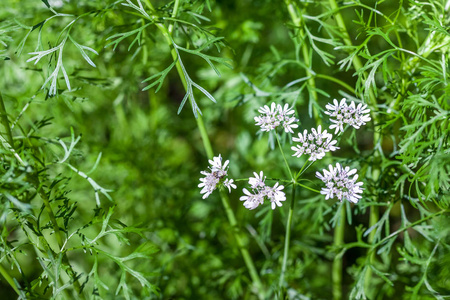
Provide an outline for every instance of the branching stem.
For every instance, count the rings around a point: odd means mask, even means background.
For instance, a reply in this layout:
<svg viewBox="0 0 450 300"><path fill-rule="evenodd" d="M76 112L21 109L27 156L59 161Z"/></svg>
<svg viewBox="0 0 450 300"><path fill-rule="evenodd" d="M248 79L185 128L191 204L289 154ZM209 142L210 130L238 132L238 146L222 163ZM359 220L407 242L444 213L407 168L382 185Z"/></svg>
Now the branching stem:
<svg viewBox="0 0 450 300"><path fill-rule="evenodd" d="M308 89L313 98L309 100L313 100L316 104L318 99L318 95L316 90L316 86L314 74L311 73L310 69L311 65L310 60L310 54L308 46L305 41L305 34L302 28L302 19L301 17L302 13L299 8L296 2L291 0L284 0L285 4L287 8L292 21L297 28L298 32L298 37L301 43L301 49L304 62L306 69L306 74L308 78ZM313 116L316 122L316 126L322 124L321 119L317 110L313 104L312 108Z"/></svg>
<svg viewBox="0 0 450 300"><path fill-rule="evenodd" d="M295 201L295 197L296 185L294 184L292 188L292 194L288 217L286 228L284 249L282 265L280 277L279 282L279 288L281 289L283 286L284 282L284 278L287 266L288 254L290 245L290 241L292 224L294 208Z"/></svg>
<svg viewBox="0 0 450 300"><path fill-rule="evenodd" d="M346 25L335 0L328 0L333 11L335 11L334 15L338 26L342 34L345 45L349 46L353 46ZM333 285L334 289L340 289L334 293L335 299L341 299L342 295L341 289L342 275L342 264L333 264ZM372 120L374 124L378 124L377 114L376 116L377 103L375 95L372 89L369 89L369 96L372 107L371 112ZM379 210L378 206L372 206L370 209L370 220L369 227L373 226L378 222ZM356 71L357 71L364 67L358 55L355 55L352 61L352 63ZM368 268L366 273L365 290L368 290L371 280L370 280L372 269ZM373 143L375 147L380 141L380 132L374 131ZM372 171L372 178L374 182L377 182L379 177L380 171L375 168ZM368 238L369 243L373 243L375 235L375 231L372 231ZM375 258L374 253L370 253L370 263L372 263ZM374 151L374 158L380 157L378 151ZM364 80L368 77L366 72L363 72ZM341 223L345 223L345 217L341 219ZM340 241L335 240L335 244L339 243ZM340 237L335 235L335 239ZM334 268L340 268L338 270ZM336 274L335 278L334 274Z"/></svg>
<svg viewBox="0 0 450 300"><path fill-rule="evenodd" d="M339 255L335 255L333 262L332 273L333 295L333 299L337 300L342 298L342 257ZM334 244L336 249L340 249L340 246L344 244L344 238L345 226L346 218L345 203L342 203L341 208L339 219L334 231Z"/></svg>
<svg viewBox="0 0 450 300"><path fill-rule="evenodd" d="M263 286L256 268L252 259L247 249L236 219L233 211L231 208L228 197L224 191L220 191L220 196L229 222L233 230L232 231L239 249L243 258L253 283L255 293L258 294L259 298L263 300ZM180 79L186 91L188 87L186 78L176 51L173 44L172 35L174 28L174 23L171 23L168 28L165 24L156 23L156 25L165 38L167 43L171 48L171 54L174 61L176 61L176 68ZM208 158L213 159L214 153L201 115L198 115L196 119L198 129L202 138L204 148ZM175 0L172 18L176 18L178 13L180 0ZM155 10L150 0L144 0L146 4L153 13Z"/></svg>
<svg viewBox="0 0 450 300"><path fill-rule="evenodd" d="M63 234L60 230L56 219L49 201L48 195L43 189L37 175L35 175L30 177L30 179L35 185L43 201L51 222L52 222L55 233L56 238L60 252L64 241ZM6 110L1 92L0 93L0 116L3 127L4 126L9 143L12 151L15 152L12 134ZM70 278L74 278L74 285L79 295L80 299L84 299L84 296L81 290L81 287L77 279L68 259L65 252L63 255L63 262L68 266L66 271ZM17 287L14 283L9 275L9 279L1 272L5 269L0 269L0 273L2 273L7 281L13 288L17 293L18 291Z"/></svg>

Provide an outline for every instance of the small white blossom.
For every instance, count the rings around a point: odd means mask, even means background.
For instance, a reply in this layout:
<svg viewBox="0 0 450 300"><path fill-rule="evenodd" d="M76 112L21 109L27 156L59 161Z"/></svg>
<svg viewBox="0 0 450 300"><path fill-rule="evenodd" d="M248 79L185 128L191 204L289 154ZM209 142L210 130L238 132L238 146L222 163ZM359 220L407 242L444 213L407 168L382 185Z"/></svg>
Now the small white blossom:
<svg viewBox="0 0 450 300"><path fill-rule="evenodd" d="M229 163L229 160L226 160L222 167L222 158L220 154L216 157L213 157L213 160L208 160L209 164L210 162L211 168L210 166L211 171L215 172L216 171L225 171Z"/></svg>
<svg viewBox="0 0 450 300"><path fill-rule="evenodd" d="M245 207L251 210L255 208L264 203L264 199L267 197L271 203L272 209L283 206L281 202L287 200L284 191L283 193L284 186L279 184L278 182L272 187L266 185L265 182L266 177L264 175L262 171L259 174L254 171L254 177L249 177L249 183L252 189L252 193L244 187L243 191L245 195L240 197L240 201L244 201L244 207Z"/></svg>
<svg viewBox="0 0 450 300"><path fill-rule="evenodd" d="M299 144L290 148L296 152L292 155L299 157L305 154L310 156L309 160L313 161L321 159L325 156L325 152L334 151L340 148L334 145L338 142L332 139L332 135L325 130L324 129L323 133L320 124L317 129L312 128L310 134L305 128L303 134L299 133L298 138L294 137L291 139L295 142L298 142Z"/></svg>
<svg viewBox="0 0 450 300"><path fill-rule="evenodd" d="M317 177L324 182L326 187L322 188L320 193L324 195L326 200L336 197L341 201L345 199L353 203L357 203L362 196L361 195L364 190L360 187L364 184L361 182L357 182L358 176L357 174L354 174L358 171L355 169L350 170L350 167L342 168L338 162L335 167L329 164L329 170L323 169L323 176L320 172L316 172L316 177Z"/></svg>
<svg viewBox="0 0 450 300"><path fill-rule="evenodd" d="M256 121L256 126L260 126L262 131L269 131L274 130L281 125L284 129L285 132L293 133L293 128L297 128L299 124L294 124L299 120L292 116L296 112L285 103L284 107L279 104L271 103L270 108L266 105L257 109L261 114L260 116L254 117L255 123Z"/></svg>
<svg viewBox="0 0 450 300"><path fill-rule="evenodd" d="M227 178L223 183L224 186L228 188L228 189L231 194L231 189L235 189L238 187L234 184L234 180L233 179L229 179Z"/></svg>
<svg viewBox="0 0 450 300"><path fill-rule="evenodd" d="M335 134L344 131L344 125L347 124L357 129L364 125L371 120L369 113L371 109L367 108L367 104L360 103L356 108L355 106L355 102L351 101L350 105L348 105L346 100L344 97L339 103L335 98L333 101L334 105L329 103L325 106L327 110L324 113L336 119L329 119L332 123L329 128L331 129L335 129Z"/></svg>
<svg viewBox="0 0 450 300"><path fill-rule="evenodd" d="M266 178L263 173L263 171L261 171L259 175L255 172L253 173L255 177L254 178L252 177L249 178L249 184L250 184L252 189L263 188L265 185L265 178Z"/></svg>
<svg viewBox="0 0 450 300"><path fill-rule="evenodd" d="M275 206L281 207L282 205L281 201L285 201L286 199L285 193L281 191L285 188L284 187L283 185L279 185L278 181L273 187L266 187L265 191L267 196L271 202L271 206L273 210L277 207Z"/></svg>
<svg viewBox="0 0 450 300"><path fill-rule="evenodd" d="M228 168L229 160L226 160L222 166L222 158L220 154L216 157L209 161L210 165L210 172L204 171L199 172L206 177L200 179L201 183L197 186L203 189L201 189L200 193L203 194L203 199L207 198L218 186L222 185L229 189L230 194L232 188L235 189L237 188L235 184L233 179L225 178L229 175L227 174Z"/></svg>
<svg viewBox="0 0 450 300"><path fill-rule="evenodd" d="M245 187L243 190L243 191L245 195L240 197L240 201L245 201L243 205L244 205L245 208L252 210L254 209L264 202L264 196L261 194L257 192L253 193L249 192Z"/></svg>
<svg viewBox="0 0 450 300"><path fill-rule="evenodd" d="M201 183L197 186L203 189L199 193L204 194L202 198L204 199L208 197L216 188L216 187L219 182L219 178L214 175L211 173L205 171L201 171L201 175L205 175L205 178L200 178Z"/></svg>

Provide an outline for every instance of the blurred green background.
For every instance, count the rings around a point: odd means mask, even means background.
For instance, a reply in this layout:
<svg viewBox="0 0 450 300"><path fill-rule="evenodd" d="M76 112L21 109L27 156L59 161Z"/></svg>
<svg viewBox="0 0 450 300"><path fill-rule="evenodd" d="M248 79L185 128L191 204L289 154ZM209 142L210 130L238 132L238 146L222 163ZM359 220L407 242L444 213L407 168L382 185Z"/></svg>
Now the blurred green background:
<svg viewBox="0 0 450 300"><path fill-rule="evenodd" d="M106 38L137 27L140 21L123 6L105 1L47 1L57 12L78 15L90 12L78 20L70 32L76 41L97 50L98 55L87 53L98 67L92 68L71 43L65 48L63 60L73 89L69 92L61 76L58 82L58 96L48 97L47 90L39 91L49 70L46 58L35 65L27 61L37 46L37 28L27 38L21 54L15 52L28 31L23 26L34 26L53 14L43 2L33 0L21 1L7 0L0 3L0 24L11 40L5 40L8 60L2 61L0 66L0 87L10 119L14 120L28 102L32 101L20 120L21 130L15 129L16 136L28 131L44 119L50 124L37 130L40 137L69 139L71 127L82 138L69 162L81 170L90 170L101 152L102 158L92 177L103 187L111 189L114 203L101 196L103 207L116 205L114 217L127 225L138 225L146 229L145 238L131 234L129 246L114 238L103 241L102 248L125 256L143 244L153 245L157 250L152 259L129 263L138 270L147 273L149 281L160 289L160 296L137 296L162 299L254 299L247 272L217 192L203 201L198 189L200 171L207 169L208 163L196 121L188 104L179 115L177 111L185 92L175 68L169 73L160 91L155 94L153 89L142 91L145 86L144 79L162 70L172 62L170 50L155 26L149 26L142 43L129 48L132 38L125 39L114 51ZM213 103L199 91L195 92L214 151L230 161L230 178L246 178L262 170L268 177L288 179L280 153L270 148L267 134L259 135L253 120L259 107L272 101L289 103L295 107L303 131L315 125L310 109L311 90L283 86L307 75L305 69L295 63L282 64L284 60L301 61L299 48L293 37L293 25L284 2L258 1L211 1L211 12L203 1L183 1L181 19L196 23L194 12L205 16L198 25L224 38L226 46L219 54L213 46L206 53L232 59L233 69L220 65L221 78L200 58L182 52L183 62L191 77L214 96L218 103ZM298 192L287 275L290 299L331 299L331 268L335 252L330 222L337 204L304 189ZM229 198L241 228L246 234L249 251L267 288L276 290L283 251L287 205L272 212L268 203L254 211L247 211L239 200L245 181L240 181ZM333 156L362 169L362 180L369 166L362 161L373 154L373 123L355 133L350 130L341 138L340 151ZM61 166L48 170L51 175L64 174L71 177L68 187L70 200L78 204L71 227L76 228L91 220L96 205L93 190L87 181ZM334 64L327 66L317 54L312 56L313 72L338 78L353 88L358 83L354 70L342 71L336 63L348 55L332 45L321 44L322 49L334 56ZM420 267L396 262L395 288L383 283L382 298L400 299ZM353 288L358 267L367 253L364 248L351 248L342 258L344 266L344 296ZM315 85L319 94L317 106L323 109L327 103L352 93L336 83L318 78ZM42 45L47 49L56 45L59 33L73 19L72 15L51 19L42 28ZM357 22L360 10L368 18L371 11L360 6L357 10L350 8L341 11L353 42L364 39L363 26ZM355 241L357 225L369 227L367 206L355 207L352 224L345 233L347 241ZM86 272L92 263L88 254L78 251L69 256L77 272ZM364 5L373 7L390 17L398 8L398 1L366 1ZM328 12L327 5L320 2L298 2L308 15L315 16ZM116 266L105 261L99 272L111 286L117 285ZM40 271L40 266L32 257L23 255L26 276L31 278ZM327 164L320 161L304 175L310 186L320 190L320 185L313 175ZM391 210L389 218L391 230L401 228L400 207L398 202ZM37 139L49 160L61 157L61 149ZM368 198L376 188L389 192L390 179L386 177L376 184L366 182ZM369 43L372 54L386 49L386 41L374 37ZM384 138L381 145L386 156L395 151L396 139ZM0 299L14 298L14 291L1 280ZM160 15L166 15L172 4L168 1L154 1ZM406 49L416 49L415 41L408 42L406 31L398 30ZM298 170L306 160L289 157L288 163ZM411 205L405 205L406 212L412 220L420 215ZM388 105L392 99L380 91L378 105ZM320 36L325 29L311 21L310 31ZM423 25L411 27L419 38L427 34ZM250 85L249 81L271 96L260 97ZM397 22L407 22L408 1ZM283 135L285 152L291 153L288 137ZM179 30L176 39L193 44ZM398 127L392 126L390 136L400 136ZM380 27L386 19L371 14ZM386 194L384 202L395 200L395 195ZM411 235L419 242L424 239L412 231ZM448 283L442 283L441 290L449 292ZM140 284L137 280L133 287L139 295ZM106 295L115 299L113 287ZM392 251L392 260L396 261L400 256ZM335 21L331 17L325 20L330 24Z"/></svg>

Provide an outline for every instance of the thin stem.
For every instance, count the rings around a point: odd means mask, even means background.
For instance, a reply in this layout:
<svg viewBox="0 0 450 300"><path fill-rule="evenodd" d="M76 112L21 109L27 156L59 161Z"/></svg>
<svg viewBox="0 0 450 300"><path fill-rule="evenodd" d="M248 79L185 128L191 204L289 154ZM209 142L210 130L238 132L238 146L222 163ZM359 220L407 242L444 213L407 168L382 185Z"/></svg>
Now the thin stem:
<svg viewBox="0 0 450 300"><path fill-rule="evenodd" d="M308 161L306 161L303 165L299 172L297 174L295 178L296 181L298 178L302 173L307 164Z"/></svg>
<svg viewBox="0 0 450 300"><path fill-rule="evenodd" d="M279 288L281 289L284 283L284 278L286 270L287 264L289 247L290 243L291 232L293 216L295 200L295 194L296 188L294 183L292 190L292 194L288 217L286 228L285 241L284 249L282 266L281 271L279 282Z"/></svg>
<svg viewBox="0 0 450 300"><path fill-rule="evenodd" d="M58 245L58 251L60 252L64 244L64 239L63 234L60 230L58 223L52 209L49 198L47 194L44 190L39 180L38 176L35 176L31 179L35 185L38 192L43 201L44 205L46 209L53 227ZM68 274L70 278L74 279L73 286L74 284L75 289L78 293L81 300L85 298L81 288L80 284L76 278L76 274L71 265L66 253L63 253L62 257L62 261L67 265L66 273Z"/></svg>
<svg viewBox="0 0 450 300"><path fill-rule="evenodd" d="M388 236L379 241L378 243L372 246L371 251L373 251L378 247L382 245L390 239L395 236L415 226L442 214L447 213L450 211L448 209L444 209L440 211L430 215L426 217L409 224L410 225L405 226L402 228L392 233Z"/></svg>
<svg viewBox="0 0 450 300"><path fill-rule="evenodd" d="M180 0L175 0L174 6L171 18L176 18L178 13L179 8ZM168 30L169 34L172 35L174 26L174 22L173 22L169 25Z"/></svg>
<svg viewBox="0 0 450 300"><path fill-rule="evenodd" d="M263 286L258 273L254 265L252 258L247 250L245 242L241 236L241 232L239 228L238 224L233 211L231 208L228 197L225 191L221 189L220 193L221 199L228 218L230 224L232 228L232 231L239 249L249 272L251 278L253 282L255 291L258 295L260 299L263 299L263 289L262 291Z"/></svg>
<svg viewBox="0 0 450 300"><path fill-rule="evenodd" d="M343 35L343 39L344 43L348 46L353 46L347 29L343 18L341 14L338 6L335 0L329 0L331 9L335 11L334 15L337 23ZM377 116L375 112L377 107L377 103L375 95L372 89L370 89L369 94L370 100L373 107L371 110L371 116L374 123L378 124ZM372 227L378 222L379 210L378 206L372 206L370 209L370 219L369 226ZM363 66L359 56L355 55L352 61L352 63L356 71L360 70ZM365 290L368 291L371 282L370 277L371 279L372 269L368 267L365 278ZM333 274L342 274L342 264L333 264L333 268ZM372 172L372 179L376 182L380 174L378 169L374 168ZM374 146L380 141L381 135L375 130L373 140L374 142ZM372 252L367 254L370 255L369 260L372 264L375 258L375 254L376 253ZM372 232L369 237L368 241L371 243L373 242L375 232ZM364 81L367 77L367 73L363 71ZM379 156L377 150L374 154L375 158ZM340 295L342 296L342 292L339 290ZM334 269L335 268L340 268L338 269ZM338 292L335 293L338 295ZM340 288L340 286L336 288Z"/></svg>
<svg viewBox="0 0 450 300"><path fill-rule="evenodd" d="M302 28L302 19L301 17L302 13L300 12L296 2L291 0L284 0L285 4L287 8L292 21L298 29L298 35L299 39L302 43L301 47L304 63L306 67L306 74L308 78L308 89L316 103L318 99L318 95L316 90L316 86L314 74L310 70L311 65L310 60L310 55L308 46L305 42L305 36L304 32ZM314 118L316 122L316 126L321 124L321 119L317 110L314 105L312 108Z"/></svg>
<svg viewBox="0 0 450 300"><path fill-rule="evenodd" d="M373 227L374 225L378 223L379 219L379 207L377 206L371 206L370 211L369 224L369 228ZM364 289L365 291L369 291L371 285L372 279L371 281L372 273L372 268L367 268L367 270L365 276L364 285L365 285ZM372 245L375 241L375 238L376 230L372 230L369 235L368 239L368 243ZM379 169L374 169L372 172L372 176L374 181L376 182L378 180L380 173ZM375 260L375 255L376 255L375 251L368 252L370 253L369 262L372 266Z"/></svg>
<svg viewBox="0 0 450 300"><path fill-rule="evenodd" d="M294 178L288 163L283 150L277 133L275 133L275 134L279 148L282 154L285 164L286 167L293 182L294 182L295 179Z"/></svg>
<svg viewBox="0 0 450 300"><path fill-rule="evenodd" d="M54 229L59 248L61 249L64 241L60 230L54 214L52 209L47 195L41 186L38 176L30 177L33 182L38 190L41 197L43 201ZM6 110L2 96L0 91L0 115L1 121L6 130L8 141L11 147L10 151L11 149L15 154L14 146L11 129L10 128ZM64 252L63 257L63 262L67 264L67 268L66 272L71 278L75 278L75 273L72 268L66 254ZM80 298L84 299L84 296L81 290L81 287L78 280L74 280L74 286L79 294ZM5 277L6 281L9 279Z"/></svg>
<svg viewBox="0 0 450 300"><path fill-rule="evenodd" d="M321 192L317 190L307 186L299 183L297 182L296 184L304 188L312 191L318 193L319 193Z"/></svg>
<svg viewBox="0 0 450 300"><path fill-rule="evenodd" d="M237 244L245 263L253 283L256 294L262 299L263 297L263 286L253 261L246 247L244 240L241 236L241 231L240 231L233 211L231 208L228 197L224 191L220 191L220 196L229 222L233 230L233 234ZM188 87L186 78L172 40L173 24L172 24L167 28L164 24L156 23L157 26L165 38L167 43L171 48L171 54L174 61L176 61L176 68L180 79L186 91ZM201 115L197 115L196 122L202 138L204 148L208 158L213 159L214 153ZM176 18L179 8L179 0L175 0L174 9L172 14L172 18ZM154 12L154 8L149 0L145 0L146 5Z"/></svg>
<svg viewBox="0 0 450 300"><path fill-rule="evenodd" d="M340 85L345 88L352 93L355 94L355 89L345 82L334 77L328 75L322 74L316 74L315 76L316 78L320 78L328 80L336 83Z"/></svg>
<svg viewBox="0 0 450 300"><path fill-rule="evenodd" d="M10 275L9 272L6 271L2 264L0 264L0 273L19 296L20 294L20 292L13 279Z"/></svg>
<svg viewBox="0 0 450 300"><path fill-rule="evenodd" d="M12 149L14 149L14 143L10 126L6 110L4 102L1 91L0 94L0 120L3 126L6 133L6 138ZM9 150L11 149L6 149Z"/></svg>
<svg viewBox="0 0 450 300"><path fill-rule="evenodd" d="M333 297L334 300L338 300L342 299L342 256L336 255L333 261L332 275ZM334 231L334 244L337 249L341 249L340 248L344 243L344 235L345 225L346 211L344 205L346 204L342 202L341 209L339 219Z"/></svg>

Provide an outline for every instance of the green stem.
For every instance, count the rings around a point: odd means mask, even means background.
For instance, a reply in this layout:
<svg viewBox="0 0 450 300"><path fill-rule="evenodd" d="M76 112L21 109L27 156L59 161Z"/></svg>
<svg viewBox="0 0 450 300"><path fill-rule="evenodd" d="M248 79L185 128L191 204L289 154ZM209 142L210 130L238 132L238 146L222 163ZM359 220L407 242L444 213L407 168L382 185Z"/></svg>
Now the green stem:
<svg viewBox="0 0 450 300"><path fill-rule="evenodd" d="M47 212L54 229L57 242L58 246L58 252L61 252L64 244L64 239L63 234L60 230L58 223L52 209L49 198L47 194L44 190L39 180L38 176L35 176L30 179L34 183L39 194L42 199ZM71 265L66 253L62 253L62 261L67 267L66 272L70 278L74 280L73 284L77 292L80 299L85 299L84 295L81 288L80 284L76 278L76 274Z"/></svg>
<svg viewBox="0 0 450 300"><path fill-rule="evenodd" d="M293 216L295 200L295 195L296 187L294 183L292 190L292 194L288 217L286 228L285 241L284 249L282 266L281 271L279 282L279 288L281 289L284 283L284 278L286 270L288 257L288 254L290 243L291 232Z"/></svg>
<svg viewBox="0 0 450 300"><path fill-rule="evenodd" d="M299 9L295 1L289 0L284 0L285 4L287 8L292 21L298 29L298 37L302 44L301 48L303 57L304 63L306 67L306 74L309 79L307 80L308 84L308 90L309 90L314 102L317 103L318 99L318 95L316 89L315 76L310 70L311 65L310 60L310 55L308 46L305 41L305 36L304 32L302 28L302 19L301 17L302 13ZM318 111L313 104L313 115L317 125L322 124L320 116Z"/></svg>
<svg viewBox="0 0 450 300"><path fill-rule="evenodd" d="M1 91L0 94L0 120L3 126L6 133L7 140L10 145L13 150L14 148L14 143L12 135L11 129L8 118L4 102ZM6 149L9 150L11 149Z"/></svg>
<svg viewBox="0 0 450 300"><path fill-rule="evenodd" d="M332 274L333 299L338 300L342 299L342 258L339 254L335 256L333 261ZM334 231L334 244L337 249L341 249L340 248L344 243L345 221L346 218L345 203L342 203L341 208L340 216L337 224Z"/></svg>
<svg viewBox="0 0 450 300"><path fill-rule="evenodd" d="M350 36L347 29L343 18L341 14L338 6L335 0L329 0L331 8L335 13L334 15L339 28L340 28L341 32L343 35L343 40L346 46L353 46ZM363 66L363 64L360 59L358 55L355 55L353 58L352 63L356 71L360 70ZM370 99L372 103L374 110L377 106L377 104L375 95L372 89L370 89L369 92ZM374 112L372 112L372 116L373 120L375 120L375 116ZM368 73L364 72L364 78L367 78L367 74Z"/></svg>
<svg viewBox="0 0 450 300"><path fill-rule="evenodd" d="M331 8L335 12L334 16L343 36L343 40L346 46L353 46L347 29L343 18L341 14L338 6L335 0L329 0ZM375 95L372 89L369 89L369 95L370 99L373 109L371 109L371 113L372 121L376 124L378 124L377 116L375 110L377 107L377 103ZM369 227L374 226L378 222L379 210L378 206L371 206L370 211L370 216ZM359 71L363 66L359 56L355 55L352 61L352 63L356 71ZM371 281L370 280L372 272L372 268L368 268L366 273L365 280L365 291L369 290ZM379 177L379 170L375 167L372 172L372 179L376 182ZM373 139L374 143L374 146L380 141L381 135L375 130ZM333 267L340 268L339 270L333 270L333 274L338 273L342 274L342 264L338 265L333 265ZM372 264L375 259L375 253L368 253L370 256L369 260ZM373 241L375 232L372 232L369 236L368 242L372 243ZM379 152L375 150L374 157L375 158L379 157ZM363 71L364 81L367 77L367 73ZM374 199L376 202L376 197Z"/></svg>
<svg viewBox="0 0 450 300"><path fill-rule="evenodd" d="M286 167L293 182L295 181L293 175L286 158L283 150L277 133L275 133L275 134L279 148L282 154L285 164Z"/></svg>
<svg viewBox="0 0 450 300"><path fill-rule="evenodd" d="M228 218L230 224L232 228L232 231L239 249L246 265L249 273L254 285L254 290L256 294L258 294L259 298L262 299L264 298L263 293L263 286L258 273L254 265L252 258L249 253L246 247L246 244L241 236L241 232L239 228L238 224L233 211L231 208L228 197L225 191L221 189L220 193L221 199Z"/></svg>
<svg viewBox="0 0 450 300"><path fill-rule="evenodd" d="M41 197L43 201L54 229L55 230L55 234L59 248L59 250L62 248L64 241L53 211L50 205L49 200L47 195L41 186L38 176L34 176L30 178L35 185L38 190ZM13 140L8 118L6 110L2 96L0 91L0 115L1 121L6 130L8 141L11 147L10 151L11 150L15 153ZM72 268L66 254L63 254L63 262L67 264L68 267L66 271L71 278L75 278L75 273ZM79 294L80 299L84 299L84 296L81 290L81 287L77 279L74 282L74 286Z"/></svg>
<svg viewBox="0 0 450 300"><path fill-rule="evenodd" d="M293 215L295 199L296 180L293 176L292 172L290 168L281 145L280 140L277 133L275 134L280 151L281 152L287 169L291 178L293 184L292 189L292 196L289 210L288 214L288 218L286 228L284 249L282 266L281 271L279 282L279 286L280 290L283 287L285 274L287 265L288 255L290 240Z"/></svg>
<svg viewBox="0 0 450 300"><path fill-rule="evenodd" d="M308 162L309 161L305 161L305 162L302 167L297 174L295 178L296 181L298 178L302 173ZM312 166L312 163L311 164Z"/></svg>
<svg viewBox="0 0 450 300"><path fill-rule="evenodd" d="M20 295L20 292L13 279L10 275L9 272L6 271L2 264L0 264L0 272L5 279L18 295Z"/></svg>
<svg viewBox="0 0 450 300"><path fill-rule="evenodd" d="M328 80L336 83L340 85L345 88L352 93L355 94L355 89L348 84L343 81L331 76L323 74L316 74L315 76L316 78L320 78Z"/></svg>
<svg viewBox="0 0 450 300"><path fill-rule="evenodd" d="M244 238L241 237L241 231L240 231L233 211L231 208L228 197L224 191L221 191L220 194L223 206L230 224L233 229L233 234L254 285L255 291L262 300L263 296L263 286L251 256L245 246ZM171 54L174 61L176 61L176 68L180 79L186 91L187 91L187 81L175 48L173 46L172 38L173 24L170 24L168 28L163 24L157 23L156 25L162 33L165 38L167 43L171 49ZM201 114L196 119L198 129L202 138L204 148L208 158L213 159L214 154ZM172 18L176 18L179 8L180 0L175 0L173 13L172 14ZM153 11L156 11L149 0L145 0L146 5Z"/></svg>
<svg viewBox="0 0 450 300"><path fill-rule="evenodd" d="M426 217L409 224L398 230L392 233L388 236L379 241L378 243L372 246L371 251L373 251L378 247L382 245L390 239L395 236L417 225L434 218L435 217L445 213L448 213L449 211L448 209L444 209L440 211L430 215Z"/></svg>
<svg viewBox="0 0 450 300"><path fill-rule="evenodd" d="M374 225L378 223L379 219L379 207L377 206L371 206L370 211L369 224L369 228L373 227ZM368 293L371 285L372 279L371 281L372 275L372 268L367 268L364 281L364 290ZM373 244L375 242L375 238L376 230L371 230L373 231L369 234L368 241L369 244ZM374 251L370 251L369 254L370 255L369 260L370 265L374 264L376 252ZM378 169L374 169L372 173L372 176L375 183L378 179L380 173Z"/></svg>

